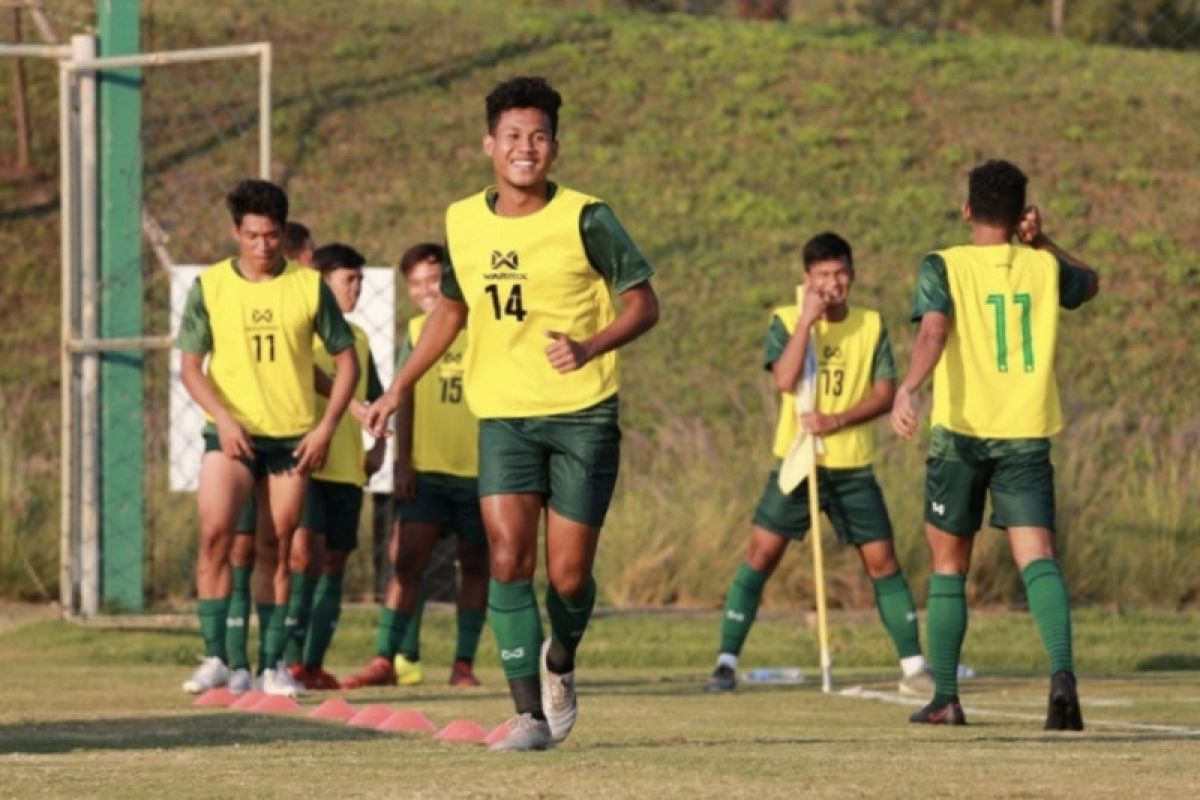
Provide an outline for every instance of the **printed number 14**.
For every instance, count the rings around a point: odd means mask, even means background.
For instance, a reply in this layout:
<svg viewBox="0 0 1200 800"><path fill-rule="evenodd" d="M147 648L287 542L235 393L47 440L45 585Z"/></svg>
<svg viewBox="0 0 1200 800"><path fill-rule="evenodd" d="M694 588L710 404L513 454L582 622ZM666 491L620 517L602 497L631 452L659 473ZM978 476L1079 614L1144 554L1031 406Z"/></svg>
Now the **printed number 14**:
<svg viewBox="0 0 1200 800"><path fill-rule="evenodd" d="M993 306L995 318L997 363L998 370L1003 373L1008 371L1008 356L1005 297L1000 294L991 294L986 297L986 302ZM1015 293L1012 301L1021 308L1021 326L1023 367L1025 372L1034 372L1034 357L1031 320L1032 302L1030 293Z"/></svg>

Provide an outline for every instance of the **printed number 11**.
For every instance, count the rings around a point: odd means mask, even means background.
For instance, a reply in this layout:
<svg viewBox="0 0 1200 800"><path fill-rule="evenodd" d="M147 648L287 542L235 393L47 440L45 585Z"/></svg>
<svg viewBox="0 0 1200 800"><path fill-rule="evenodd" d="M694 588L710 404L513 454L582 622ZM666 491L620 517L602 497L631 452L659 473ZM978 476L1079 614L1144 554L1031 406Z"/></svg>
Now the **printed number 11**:
<svg viewBox="0 0 1200 800"><path fill-rule="evenodd" d="M1032 301L1030 293L1015 293L1013 297L1013 303L1021 307L1021 322L1023 367L1025 372L1034 372L1034 358L1031 319ZM999 372L1008 372L1008 355L1006 325L1005 296L999 294L991 294L986 297L986 302L994 307L996 334L997 364Z"/></svg>

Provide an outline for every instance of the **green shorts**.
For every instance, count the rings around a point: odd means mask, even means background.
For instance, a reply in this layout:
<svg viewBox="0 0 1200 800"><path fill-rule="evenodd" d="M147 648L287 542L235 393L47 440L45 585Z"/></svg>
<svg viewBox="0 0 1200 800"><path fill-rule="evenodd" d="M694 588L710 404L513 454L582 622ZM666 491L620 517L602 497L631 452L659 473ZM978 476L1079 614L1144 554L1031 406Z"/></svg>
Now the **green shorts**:
<svg viewBox="0 0 1200 800"><path fill-rule="evenodd" d="M324 535L326 548L331 551L349 553L357 548L359 521L363 504L363 489L358 485L320 480L315 478L310 480L305 495L304 503L298 527L308 529Z"/></svg>
<svg viewBox="0 0 1200 800"><path fill-rule="evenodd" d="M416 491L413 499L395 506L396 521L434 523L442 526L443 535L453 532L469 545L477 547L486 547L487 541L479 504L478 483L477 479L438 473L416 472Z"/></svg>
<svg viewBox="0 0 1200 800"><path fill-rule="evenodd" d="M479 497L496 494L535 493L545 495L548 507L565 518L593 527L603 525L616 483L620 453L620 434L617 397L613 396L589 408L565 414L525 418L484 419L480 421L479 446Z"/></svg>
<svg viewBox="0 0 1200 800"><path fill-rule="evenodd" d="M1031 526L1055 530L1055 505L1053 469L1049 456L1051 441L1047 438L1015 439L980 438L954 433L939 426L932 431L926 474L925 521L939 529L958 536L972 536L981 528L986 496L990 490L992 506L990 525L1002 529L1015 526Z"/></svg>
<svg viewBox="0 0 1200 800"><path fill-rule="evenodd" d="M858 546L874 541L893 539L893 531L883 496L871 466L851 469L834 469L818 468L818 487L820 508L829 518L840 542ZM808 497L807 478L789 494L783 494L778 485L780 462L777 461L768 476L766 487L754 513L753 524L782 537L799 541L805 538L811 526Z"/></svg>
<svg viewBox="0 0 1200 800"><path fill-rule="evenodd" d="M239 458L238 460L249 468L256 481L270 474L289 473L296 465L297 461L293 454L302 437L279 438L252 436L253 457L249 458ZM204 432L205 453L221 450L218 435L214 432Z"/></svg>

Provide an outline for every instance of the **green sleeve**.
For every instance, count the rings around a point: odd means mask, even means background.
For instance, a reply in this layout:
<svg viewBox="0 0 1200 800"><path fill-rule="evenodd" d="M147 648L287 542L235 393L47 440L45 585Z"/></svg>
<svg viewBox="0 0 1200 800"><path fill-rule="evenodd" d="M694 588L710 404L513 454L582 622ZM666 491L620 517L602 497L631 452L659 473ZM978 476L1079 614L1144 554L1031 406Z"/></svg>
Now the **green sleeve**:
<svg viewBox="0 0 1200 800"><path fill-rule="evenodd" d="M611 209L605 203L595 203L584 207L580 217L580 231L585 251L591 264L619 294L649 280L654 273L653 269L638 249Z"/></svg>
<svg viewBox="0 0 1200 800"><path fill-rule="evenodd" d="M777 315L773 314L766 338L764 360L764 368L769 372L772 368L774 363L780 356L788 343L790 336L783 322Z"/></svg>
<svg viewBox="0 0 1200 800"><path fill-rule="evenodd" d="M176 345L181 351L197 355L205 355L211 351L213 342L210 320L204 300L200 279L196 278L186 298Z"/></svg>
<svg viewBox="0 0 1200 800"><path fill-rule="evenodd" d="M380 397L385 392L372 354L368 351L366 370L367 370L367 378L366 401L371 402Z"/></svg>
<svg viewBox="0 0 1200 800"><path fill-rule="evenodd" d="M953 307L944 260L939 254L931 253L924 257L919 267L917 285L914 296L911 317L912 322L919 321L926 313L935 312L952 315Z"/></svg>
<svg viewBox="0 0 1200 800"><path fill-rule="evenodd" d="M886 326L881 324L880 336L873 356L872 371L872 383L887 380L893 380L897 377L891 345Z"/></svg>
<svg viewBox="0 0 1200 800"><path fill-rule="evenodd" d="M406 334L402 344L396 356L395 370L398 372L406 362L410 356L413 348L413 343L409 334Z"/></svg>
<svg viewBox="0 0 1200 800"><path fill-rule="evenodd" d="M1090 284L1089 272L1072 266L1061 259L1057 259L1059 271L1059 302L1062 307L1069 310L1075 309L1082 305L1085 300Z"/></svg>
<svg viewBox="0 0 1200 800"><path fill-rule="evenodd" d="M442 295L448 299L456 301L461 303L465 302L462 290L457 280L448 246L447 244L445 262L442 268L442 273L440 283L440 291Z"/></svg>
<svg viewBox="0 0 1200 800"><path fill-rule="evenodd" d="M327 352L332 355L354 346L354 336L340 309L332 292L322 280L319 284L318 306L314 325L316 333L324 344Z"/></svg>

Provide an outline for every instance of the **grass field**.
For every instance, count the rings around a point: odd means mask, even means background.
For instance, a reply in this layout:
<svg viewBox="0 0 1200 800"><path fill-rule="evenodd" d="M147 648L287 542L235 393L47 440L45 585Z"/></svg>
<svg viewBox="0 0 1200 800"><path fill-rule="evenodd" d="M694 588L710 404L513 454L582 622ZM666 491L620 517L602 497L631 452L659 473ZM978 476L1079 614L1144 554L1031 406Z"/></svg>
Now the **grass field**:
<svg viewBox="0 0 1200 800"><path fill-rule="evenodd" d="M427 737L374 733L327 722L192 707L178 687L194 663L198 634L159 620L125 619L119 628L65 624L25 613L0 625L0 670L7 677L0 712L0 796L201 797L244 795L259 797L531 797L1193 797L1200 778L1200 614L1085 612L1077 617L1077 646L1086 729L1081 735L1042 733L1046 686L1036 634L1027 615L1011 612L977 613L963 655L980 675L961 684L970 726L960 729L917 728L904 722L913 705L895 693L895 668L879 625L867 615L839 616L834 623L835 695L822 695L813 679L799 686L743 686L732 696L711 696L698 691L711 665L718 621L716 613L599 613L580 655L581 722L568 742L552 753L496 755L469 744L440 744ZM427 684L417 688L367 690L346 695L350 701L419 709L438 724L465 717L493 727L510 712L489 632L479 654L481 689L451 690L442 685L450 652L452 615L433 607L426 629ZM789 616L767 615L751 634L743 666L815 665L812 634ZM366 608L349 610L330 657L333 670L356 667L370 655L374 613ZM305 712L324 698L304 698Z"/></svg>

